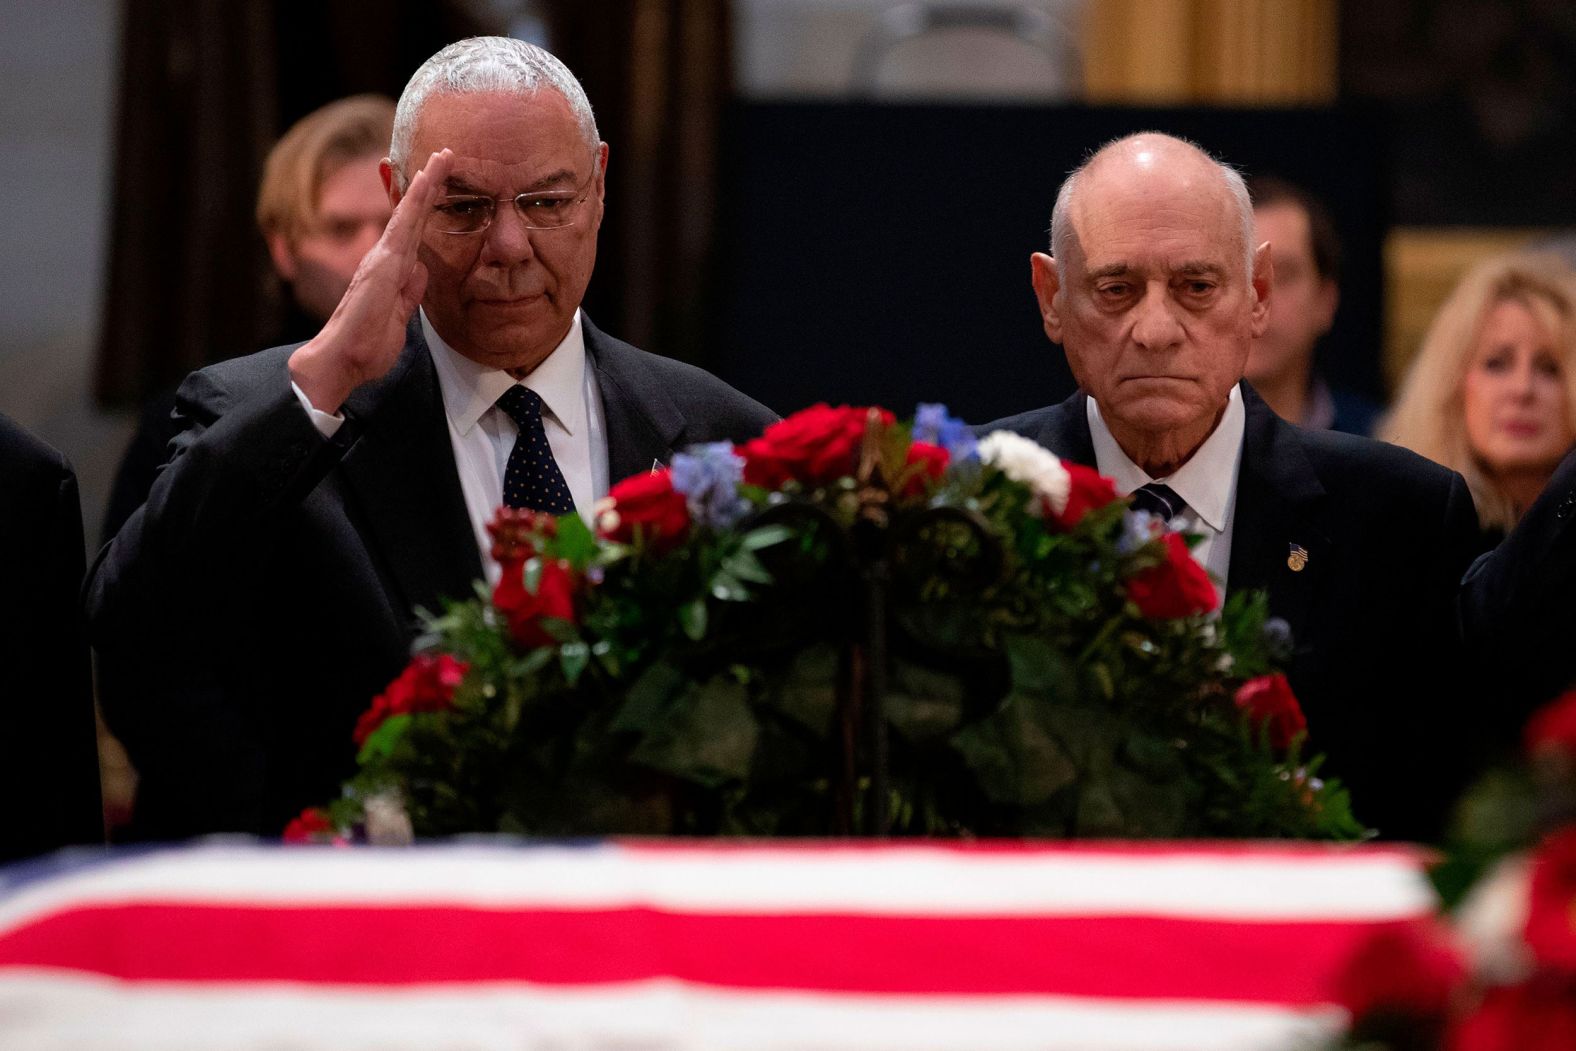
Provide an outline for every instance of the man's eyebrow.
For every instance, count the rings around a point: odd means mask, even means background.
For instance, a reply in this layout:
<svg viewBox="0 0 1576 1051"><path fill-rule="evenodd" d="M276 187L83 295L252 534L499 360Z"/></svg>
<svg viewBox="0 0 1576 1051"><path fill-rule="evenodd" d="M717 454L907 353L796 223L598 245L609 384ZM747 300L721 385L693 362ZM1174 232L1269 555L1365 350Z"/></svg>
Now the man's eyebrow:
<svg viewBox="0 0 1576 1051"><path fill-rule="evenodd" d="M1215 263L1200 261L1186 261L1174 268L1173 273L1184 276L1200 276L1223 277L1226 272L1225 268Z"/></svg>
<svg viewBox="0 0 1576 1051"><path fill-rule="evenodd" d="M486 196L484 191L466 181L465 177L451 174L445 181L444 186L445 191L451 194Z"/></svg>
<svg viewBox="0 0 1576 1051"><path fill-rule="evenodd" d="M1087 277L1091 280L1127 275L1132 268L1125 262L1115 262L1087 271Z"/></svg>

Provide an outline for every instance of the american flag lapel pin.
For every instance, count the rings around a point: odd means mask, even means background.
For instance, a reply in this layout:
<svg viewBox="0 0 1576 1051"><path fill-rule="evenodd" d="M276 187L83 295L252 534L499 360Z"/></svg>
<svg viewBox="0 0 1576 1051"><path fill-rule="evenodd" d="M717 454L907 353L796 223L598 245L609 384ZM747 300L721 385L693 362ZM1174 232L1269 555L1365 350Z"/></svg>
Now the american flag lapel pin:
<svg viewBox="0 0 1576 1051"><path fill-rule="evenodd" d="M1292 542L1289 546L1289 553L1287 559L1287 566L1293 572L1301 572L1307 565L1309 561L1309 552L1304 547Z"/></svg>

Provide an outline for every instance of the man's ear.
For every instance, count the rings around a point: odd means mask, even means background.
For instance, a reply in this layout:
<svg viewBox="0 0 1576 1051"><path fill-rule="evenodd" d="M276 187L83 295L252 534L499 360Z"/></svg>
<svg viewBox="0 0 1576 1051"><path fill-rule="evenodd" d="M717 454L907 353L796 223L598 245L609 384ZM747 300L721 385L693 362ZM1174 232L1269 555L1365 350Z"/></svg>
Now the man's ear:
<svg viewBox="0 0 1576 1051"><path fill-rule="evenodd" d="M1031 282L1038 302L1044 330L1052 342L1061 343L1061 325L1060 306L1056 301L1061 285L1055 261L1049 254L1034 252L1031 256Z"/></svg>
<svg viewBox="0 0 1576 1051"><path fill-rule="evenodd" d="M392 208L396 208L404 195L394 179L394 170L389 158L385 157L379 163L379 174L384 188Z"/></svg>
<svg viewBox="0 0 1576 1051"><path fill-rule="evenodd" d="M298 272L298 265L288 237L281 233L275 232L264 235L273 265L280 278L286 282L294 282Z"/></svg>
<svg viewBox="0 0 1576 1051"><path fill-rule="evenodd" d="M1267 326L1274 281L1273 266L1269 242L1265 241L1253 252L1251 283L1254 299L1251 314L1251 333L1254 339L1262 336Z"/></svg>

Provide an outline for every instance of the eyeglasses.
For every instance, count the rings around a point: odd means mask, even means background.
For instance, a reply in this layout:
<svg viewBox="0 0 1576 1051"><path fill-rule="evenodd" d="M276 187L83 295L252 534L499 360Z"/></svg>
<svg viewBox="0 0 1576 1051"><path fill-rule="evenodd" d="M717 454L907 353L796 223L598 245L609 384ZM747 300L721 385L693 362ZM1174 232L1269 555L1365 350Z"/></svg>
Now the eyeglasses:
<svg viewBox="0 0 1576 1051"><path fill-rule="evenodd" d="M526 227L535 230L559 229L573 225L582 217L585 202L590 196L597 172L594 167L589 178L576 189L525 193L501 200L511 201ZM453 235L466 235L479 233L487 229L494 220L501 199L483 195L451 195L439 198L430 221L431 225L440 232Z"/></svg>

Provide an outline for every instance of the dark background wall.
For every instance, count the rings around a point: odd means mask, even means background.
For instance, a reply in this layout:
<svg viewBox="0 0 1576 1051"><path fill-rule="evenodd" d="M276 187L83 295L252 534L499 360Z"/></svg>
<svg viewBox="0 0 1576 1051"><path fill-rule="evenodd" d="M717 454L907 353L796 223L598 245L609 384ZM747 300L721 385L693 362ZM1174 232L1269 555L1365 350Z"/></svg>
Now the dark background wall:
<svg viewBox="0 0 1576 1051"><path fill-rule="evenodd" d="M984 421L1064 397L1074 386L1060 352L1044 335L1029 283L1029 254L1046 250L1051 207L1062 177L1099 144L1132 131L1156 129L1190 137L1248 174L1274 173L1301 183L1330 203L1346 245L1343 303L1324 348L1326 369L1341 385L1378 394L1382 294L1382 236L1387 227L1383 117L1374 110L1169 110L983 105L953 106L794 102L741 102L732 107L726 128L718 248L721 312L712 361L722 375L784 413L818 400L883 403L904 415L919 401L944 401L967 420Z"/></svg>

